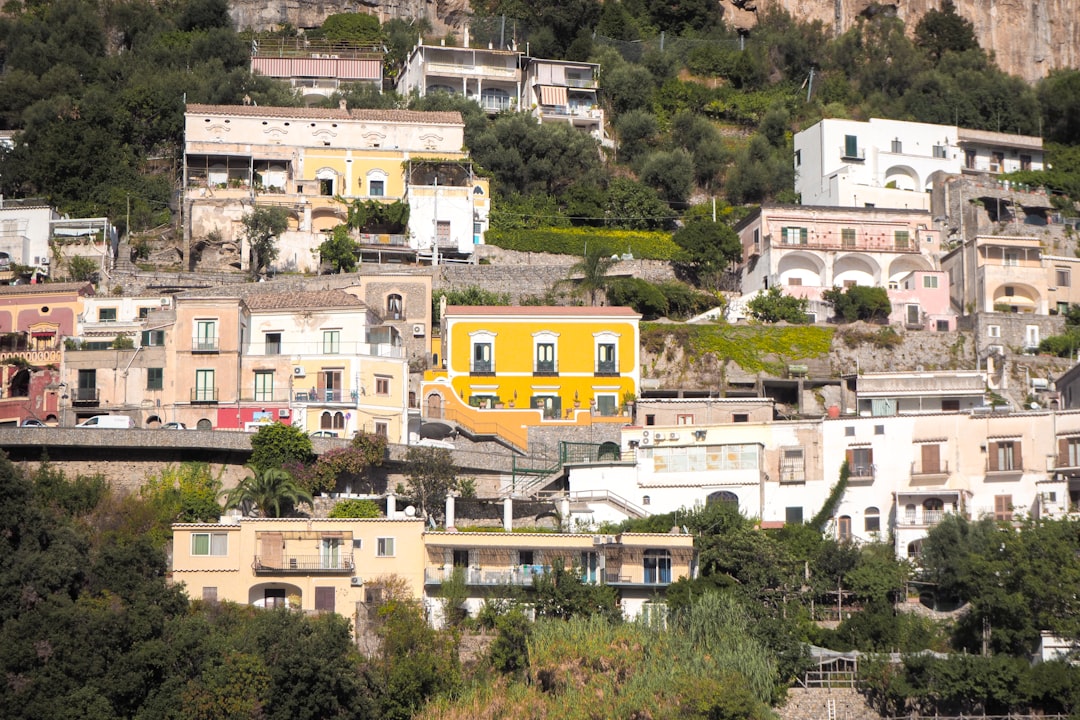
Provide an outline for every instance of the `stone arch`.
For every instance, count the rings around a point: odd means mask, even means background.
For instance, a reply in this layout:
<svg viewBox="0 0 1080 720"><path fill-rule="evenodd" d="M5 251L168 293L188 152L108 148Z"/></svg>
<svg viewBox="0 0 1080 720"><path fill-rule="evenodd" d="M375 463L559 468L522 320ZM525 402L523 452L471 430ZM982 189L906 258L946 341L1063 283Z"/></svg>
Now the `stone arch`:
<svg viewBox="0 0 1080 720"><path fill-rule="evenodd" d="M833 265L833 285L842 287L847 282L853 281L858 285L876 286L880 284L881 274L881 268L876 260L864 254L858 253L851 253L837 258Z"/></svg>
<svg viewBox="0 0 1080 720"><path fill-rule="evenodd" d="M1040 311L1042 300L1041 294L1036 288L1022 283L1008 282L997 286L993 292L993 304L996 308L999 305L1008 307L1007 312L1030 313L1036 313Z"/></svg>
<svg viewBox="0 0 1080 720"><path fill-rule="evenodd" d="M346 218L346 214L343 209L336 207L320 207L312 210L312 228L313 232L331 232L336 226L345 222Z"/></svg>
<svg viewBox="0 0 1080 720"><path fill-rule="evenodd" d="M430 419L441 419L443 415L443 398L441 394L437 392L432 392L427 395L426 402L426 417Z"/></svg>
<svg viewBox="0 0 1080 720"><path fill-rule="evenodd" d="M825 270L825 263L820 257L812 253L800 251L784 253L777 264L777 273L780 285L800 284L806 286L819 287L823 285L823 278Z"/></svg>
<svg viewBox="0 0 1080 720"><path fill-rule="evenodd" d="M277 598L284 598L286 603L291 598L301 598L302 604L303 592L299 586L282 582L267 582L251 586L248 592L248 604L258 607L276 607Z"/></svg>
<svg viewBox="0 0 1080 720"><path fill-rule="evenodd" d="M898 190L916 191L923 189L918 172L911 167L906 165L895 165L888 168L885 173L885 184L887 188L891 184Z"/></svg>
<svg viewBox="0 0 1080 720"><path fill-rule="evenodd" d="M913 272L922 271L933 271L934 269L932 265L928 259L920 255L905 255L895 259L889 264L888 271L888 279L890 283L898 283L906 276Z"/></svg>
<svg viewBox="0 0 1080 720"><path fill-rule="evenodd" d="M198 421L196 425L196 429L201 430L213 430L213 425L212 421L206 418L203 418Z"/></svg>
<svg viewBox="0 0 1080 720"><path fill-rule="evenodd" d="M733 503L737 505L739 501L738 497L735 493L728 491L716 491L709 494L706 499L706 504L721 503Z"/></svg>

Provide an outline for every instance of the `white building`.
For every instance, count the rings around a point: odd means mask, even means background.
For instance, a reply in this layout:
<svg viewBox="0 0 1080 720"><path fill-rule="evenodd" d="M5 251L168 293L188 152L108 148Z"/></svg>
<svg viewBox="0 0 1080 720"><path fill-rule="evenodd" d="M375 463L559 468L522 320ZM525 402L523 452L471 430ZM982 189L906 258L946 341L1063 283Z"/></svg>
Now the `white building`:
<svg viewBox="0 0 1080 720"><path fill-rule="evenodd" d="M796 188L804 204L850 207L872 207L930 209L929 191L939 177L964 173L1004 173L1022 170L1041 170L1043 166L1042 138L966 129L950 126L872 118L868 121L825 119L794 136Z"/></svg>

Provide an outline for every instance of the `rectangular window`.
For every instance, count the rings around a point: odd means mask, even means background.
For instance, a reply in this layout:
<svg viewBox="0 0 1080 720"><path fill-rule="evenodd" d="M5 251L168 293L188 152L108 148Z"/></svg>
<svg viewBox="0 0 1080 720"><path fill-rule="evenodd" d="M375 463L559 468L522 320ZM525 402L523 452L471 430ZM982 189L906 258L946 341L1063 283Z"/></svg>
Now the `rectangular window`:
<svg viewBox="0 0 1080 720"><path fill-rule="evenodd" d="M859 157L858 142L857 136L853 135L845 135L844 154L845 158L855 159Z"/></svg>
<svg viewBox="0 0 1080 720"><path fill-rule="evenodd" d="M939 286L939 277L935 275L924 275L922 279L923 281L923 287L927 289L937 289Z"/></svg>
<svg viewBox="0 0 1080 720"><path fill-rule="evenodd" d="M279 332L275 333L265 333L264 338L264 349L266 355L279 355L282 351L282 334Z"/></svg>
<svg viewBox="0 0 1080 720"><path fill-rule="evenodd" d="M1057 465L1060 467L1080 467L1080 437L1074 437L1070 438L1059 438L1059 455Z"/></svg>
<svg viewBox="0 0 1080 720"><path fill-rule="evenodd" d="M846 426L845 429L845 437L854 437L856 433L855 432L855 426Z"/></svg>
<svg viewBox="0 0 1080 720"><path fill-rule="evenodd" d="M960 408L960 403L959 399L942 399L941 404L942 412L959 412Z"/></svg>
<svg viewBox="0 0 1080 720"><path fill-rule="evenodd" d="M320 398L325 402L340 402L342 399L343 383L341 370L324 370L319 372L317 378L318 384L316 400Z"/></svg>
<svg viewBox="0 0 1080 720"><path fill-rule="evenodd" d="M215 402L217 399L215 381L215 371L211 369L196 370L195 386L193 389L193 401L198 402Z"/></svg>
<svg viewBox="0 0 1080 720"><path fill-rule="evenodd" d="M749 422L749 415L745 413L734 413L732 417L732 423L745 423Z"/></svg>
<svg viewBox="0 0 1080 720"><path fill-rule="evenodd" d="M375 381L375 387L376 395L383 396L390 396L390 390L391 378L386 376L376 376Z"/></svg>
<svg viewBox="0 0 1080 720"><path fill-rule="evenodd" d="M904 230L896 230L894 233L894 247L898 250L905 250L909 249L910 243L910 235L908 231Z"/></svg>
<svg viewBox="0 0 1080 720"><path fill-rule="evenodd" d="M98 309L98 322L115 322L117 318L117 312L116 308L103 308Z"/></svg>
<svg viewBox="0 0 1080 720"><path fill-rule="evenodd" d="M804 227L786 227L781 229L782 239L782 244L797 245L804 245L808 244L808 229Z"/></svg>
<svg viewBox="0 0 1080 720"><path fill-rule="evenodd" d="M921 325L921 309L919 305L913 304L909 304L905 306L906 314L906 323L909 325Z"/></svg>
<svg viewBox="0 0 1080 720"><path fill-rule="evenodd" d="M805 482L805 477L804 450L801 448L783 448L780 469L780 482Z"/></svg>
<svg viewBox="0 0 1080 720"><path fill-rule="evenodd" d="M701 472L758 470L760 465L759 444L740 444L738 445L698 445L679 447L657 447L653 450L654 472L658 473L679 472Z"/></svg>
<svg viewBox="0 0 1080 720"><path fill-rule="evenodd" d="M891 143L891 152L897 154L902 154L902 143L899 139L894 139Z"/></svg>
<svg viewBox="0 0 1080 720"><path fill-rule="evenodd" d="M315 611L334 612L336 608L336 591L334 586L315 586Z"/></svg>
<svg viewBox="0 0 1080 720"><path fill-rule="evenodd" d="M538 343L536 347L535 368L535 372L540 373L554 373L556 370L555 355L555 345L552 343Z"/></svg>
<svg viewBox="0 0 1080 720"><path fill-rule="evenodd" d="M785 507L785 524L794 525L801 525L803 522L803 507Z"/></svg>
<svg viewBox="0 0 1080 720"><path fill-rule="evenodd" d="M1019 157L1020 161L1020 171L1030 171L1032 168L1032 155L1021 154Z"/></svg>
<svg viewBox="0 0 1080 720"><path fill-rule="evenodd" d="M257 402L268 402L273 400L274 380L274 371L255 371L254 378L254 400Z"/></svg>
<svg viewBox="0 0 1080 720"><path fill-rule="evenodd" d="M617 399L616 395L608 394L598 394L596 397L597 410L600 415L608 417L614 416L618 414Z"/></svg>
<svg viewBox="0 0 1080 720"><path fill-rule="evenodd" d="M885 435L885 425L874 425L874 435Z"/></svg>
<svg viewBox="0 0 1080 720"><path fill-rule="evenodd" d="M1001 441L989 443L989 471L1014 471L1022 469L1021 445L1020 441Z"/></svg>
<svg viewBox="0 0 1080 720"><path fill-rule="evenodd" d="M324 330L322 334L322 354L338 354L340 351L340 330Z"/></svg>
<svg viewBox="0 0 1080 720"><path fill-rule="evenodd" d="M994 497L994 517L995 521L1011 522L1013 518L1013 508L1011 495L998 495Z"/></svg>
<svg viewBox="0 0 1080 720"><path fill-rule="evenodd" d="M942 320L940 319L935 321L935 328L936 332L950 332L951 328L948 320Z"/></svg>
<svg viewBox="0 0 1080 720"><path fill-rule="evenodd" d="M667 551L663 550L646 550L644 553L644 582L647 584L667 584L671 582L671 558Z"/></svg>
<svg viewBox="0 0 1080 720"><path fill-rule="evenodd" d="M880 532L880 515L864 515L864 530L868 533L875 533Z"/></svg>
<svg viewBox="0 0 1080 720"><path fill-rule="evenodd" d="M371 180L369 183L369 196L378 197L384 196L385 192L384 180Z"/></svg>
<svg viewBox="0 0 1080 720"><path fill-rule="evenodd" d="M1058 315L1064 315L1068 313L1070 303L1066 302L1057 302L1056 308Z"/></svg>
<svg viewBox="0 0 1080 720"><path fill-rule="evenodd" d="M147 368L147 390L159 390L163 389L163 368Z"/></svg>
<svg viewBox="0 0 1080 720"><path fill-rule="evenodd" d="M139 319L146 319L154 308L150 307L144 306L138 308L138 315Z"/></svg>
<svg viewBox="0 0 1080 720"><path fill-rule="evenodd" d="M793 278L788 278L787 283L790 286L802 286L802 278L792 277Z"/></svg>
<svg viewBox="0 0 1080 720"><path fill-rule="evenodd" d="M934 145L932 149L932 156L937 159L947 159L947 150L946 146L942 145Z"/></svg>
<svg viewBox="0 0 1080 720"><path fill-rule="evenodd" d="M941 468L940 455L940 445L936 444L924 444L920 446L921 458L921 470L922 474L935 474L939 473Z"/></svg>
<svg viewBox="0 0 1080 720"><path fill-rule="evenodd" d="M855 247L856 243L856 228L841 228L841 234L842 246L847 248L850 247Z"/></svg>
<svg viewBox="0 0 1080 720"><path fill-rule="evenodd" d="M853 280L844 280L842 284L843 288L847 289L853 287L857 286L857 281Z"/></svg>
<svg viewBox="0 0 1080 720"><path fill-rule="evenodd" d="M203 587L202 592L202 601L209 603L216 603L218 598L217 595L217 587Z"/></svg>
<svg viewBox="0 0 1080 720"><path fill-rule="evenodd" d="M489 373L493 372L492 351L492 343L478 343L473 344L472 365L471 372L476 373Z"/></svg>
<svg viewBox="0 0 1080 720"><path fill-rule="evenodd" d="M1019 262L1019 253L1012 251L1005 251L1003 258L1003 264L1006 266L1018 266Z"/></svg>
<svg viewBox="0 0 1080 720"><path fill-rule="evenodd" d="M451 225L450 221L437 221L436 230L436 239L438 244L443 245L450 243L451 235Z"/></svg>
<svg viewBox="0 0 1080 720"><path fill-rule="evenodd" d="M993 151L991 154L991 158L990 171L995 173L1004 172L1004 158L1005 156L1003 151Z"/></svg>
<svg viewBox="0 0 1080 720"><path fill-rule="evenodd" d="M388 438L388 423L384 421L375 421L374 426L375 434L384 438Z"/></svg>
<svg viewBox="0 0 1080 720"><path fill-rule="evenodd" d="M597 373L604 374L617 374L617 368L616 345L613 343L601 343L597 345Z"/></svg>
<svg viewBox="0 0 1080 720"><path fill-rule="evenodd" d="M1071 287L1071 274L1069 268L1056 268L1055 273L1055 282L1057 287Z"/></svg>
<svg viewBox="0 0 1080 720"><path fill-rule="evenodd" d="M795 150L794 157L794 165L797 167L801 166L801 150Z"/></svg>
<svg viewBox="0 0 1080 720"><path fill-rule="evenodd" d="M218 348L217 320L200 320L195 322L195 335L193 343L193 350L197 352L216 352Z"/></svg>
<svg viewBox="0 0 1080 720"><path fill-rule="evenodd" d="M141 345L144 347L159 347L164 345L165 337L165 330L148 330L141 333Z"/></svg>
<svg viewBox="0 0 1080 720"><path fill-rule="evenodd" d="M227 555L228 537L227 533L192 533L191 555L196 556L223 556Z"/></svg>
<svg viewBox="0 0 1080 720"><path fill-rule="evenodd" d="M987 331L988 337L993 338L999 338L1001 335L1001 330L1000 326L996 325L987 325Z"/></svg>
<svg viewBox="0 0 1080 720"><path fill-rule="evenodd" d="M675 423L678 425L694 425L694 414L678 414L676 417L677 422Z"/></svg>
<svg viewBox="0 0 1080 720"><path fill-rule="evenodd" d="M377 539L377 546L376 557L393 557L395 554L395 539L392 537L381 537Z"/></svg>
<svg viewBox="0 0 1080 720"><path fill-rule="evenodd" d="M969 169L976 169L977 151L973 148L966 148L964 152L965 158L965 167Z"/></svg>

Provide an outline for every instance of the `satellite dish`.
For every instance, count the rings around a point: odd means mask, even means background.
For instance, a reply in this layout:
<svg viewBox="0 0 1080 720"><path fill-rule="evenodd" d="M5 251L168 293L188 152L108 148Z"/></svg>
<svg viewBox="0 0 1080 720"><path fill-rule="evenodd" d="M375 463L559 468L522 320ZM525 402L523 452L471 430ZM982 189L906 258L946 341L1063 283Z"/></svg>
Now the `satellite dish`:
<svg viewBox="0 0 1080 720"><path fill-rule="evenodd" d="M404 511L406 516L411 518L416 515L416 508L412 505L408 505Z"/></svg>

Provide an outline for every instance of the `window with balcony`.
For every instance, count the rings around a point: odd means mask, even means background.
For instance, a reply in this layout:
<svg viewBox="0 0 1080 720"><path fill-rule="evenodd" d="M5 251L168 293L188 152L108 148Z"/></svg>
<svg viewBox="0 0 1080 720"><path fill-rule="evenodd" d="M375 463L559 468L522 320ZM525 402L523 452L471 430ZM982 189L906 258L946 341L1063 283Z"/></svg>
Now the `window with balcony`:
<svg viewBox="0 0 1080 720"><path fill-rule="evenodd" d="M906 230L896 230L894 233L894 247L898 250L906 250L910 248L910 233Z"/></svg>
<svg viewBox="0 0 1080 720"><path fill-rule="evenodd" d="M218 341L218 325L217 320L196 320L194 326L193 351L198 352L217 352L219 348Z"/></svg>
<svg viewBox="0 0 1080 720"><path fill-rule="evenodd" d="M228 552L228 535L225 533L193 533L191 537L191 554L194 556L225 556Z"/></svg>
<svg viewBox="0 0 1080 720"><path fill-rule="evenodd" d="M96 381L96 369L83 369L78 371L76 388L74 389L73 402L77 404L86 403L96 403L98 400L98 391Z"/></svg>
<svg viewBox="0 0 1080 720"><path fill-rule="evenodd" d="M321 370L316 378L318 383L316 401L319 402L341 402L343 398L343 374L342 370L337 369Z"/></svg>
<svg viewBox="0 0 1080 720"><path fill-rule="evenodd" d="M470 368L470 372L476 374L490 374L494 372L493 353L493 343L489 340L482 341L474 341L472 348L472 352Z"/></svg>
<svg viewBox="0 0 1080 720"><path fill-rule="evenodd" d="M1006 251L1003 255L1003 264L1006 266L1019 266L1019 253L1014 251ZM1012 290L1012 288L1006 288L1006 291ZM1006 292L1008 296L1012 293Z"/></svg>
<svg viewBox="0 0 1080 720"><path fill-rule="evenodd" d="M843 156L846 159L859 159L858 137L854 135L845 135L844 141Z"/></svg>
<svg viewBox="0 0 1080 720"><path fill-rule="evenodd" d="M841 245L846 248L851 248L856 246L856 228L841 228Z"/></svg>
<svg viewBox="0 0 1080 720"><path fill-rule="evenodd" d="M534 373L552 375L557 372L556 359L556 346L554 342L537 342L535 345L535 352Z"/></svg>
<svg viewBox="0 0 1080 720"><path fill-rule="evenodd" d="M282 333L278 332L264 333L264 339L265 355L278 355L282 353Z"/></svg>
<svg viewBox="0 0 1080 720"><path fill-rule="evenodd" d="M1076 437L1058 438L1059 449L1057 465L1060 467L1080 467L1080 436Z"/></svg>
<svg viewBox="0 0 1080 720"><path fill-rule="evenodd" d="M647 584L670 584L672 581L671 566L671 559L669 551L665 550L653 550L652 549L644 551L644 582Z"/></svg>
<svg viewBox="0 0 1080 720"><path fill-rule="evenodd" d="M920 446L920 474L937 474L941 472L941 445L929 443Z"/></svg>
<svg viewBox="0 0 1080 720"><path fill-rule="evenodd" d="M324 330L322 334L322 354L338 354L340 351L340 330Z"/></svg>
<svg viewBox="0 0 1080 720"><path fill-rule="evenodd" d="M847 460L849 468L849 474L851 478L872 478L874 473L873 460L873 452L872 448L852 448L847 450Z"/></svg>
<svg viewBox="0 0 1080 720"><path fill-rule="evenodd" d="M1004 172L1004 161L1005 155L1003 151L992 151L991 153L990 172L997 173Z"/></svg>
<svg viewBox="0 0 1080 720"><path fill-rule="evenodd" d="M147 390L159 390L163 389L163 368L147 368Z"/></svg>
<svg viewBox="0 0 1080 720"><path fill-rule="evenodd" d="M274 371L259 370L254 372L254 400L257 402L271 402L274 398Z"/></svg>
<svg viewBox="0 0 1080 720"><path fill-rule="evenodd" d="M379 396L390 396L391 379L389 376L375 376L375 393Z"/></svg>
<svg viewBox="0 0 1080 720"><path fill-rule="evenodd" d="M602 375L614 375L618 373L617 352L617 345L613 342L599 342L596 346L597 360L596 369L596 373Z"/></svg>
<svg viewBox="0 0 1080 720"><path fill-rule="evenodd" d="M98 322L115 322L117 318L117 308L108 308L102 307L98 309Z"/></svg>
<svg viewBox="0 0 1080 720"><path fill-rule="evenodd" d="M1006 522L1011 522L1013 518L1013 504L1011 495L998 495L994 497L994 517L995 521Z"/></svg>
<svg viewBox="0 0 1080 720"><path fill-rule="evenodd" d="M376 557L395 557L395 538L391 537L380 537L376 539Z"/></svg>
<svg viewBox="0 0 1080 720"><path fill-rule="evenodd" d="M196 369L195 385L192 389L192 402L217 402L217 391L215 383L215 370L211 369Z"/></svg>
<svg viewBox="0 0 1080 720"><path fill-rule="evenodd" d="M878 507L867 507L864 512L864 531L867 533L876 533L880 532L880 513Z"/></svg>
<svg viewBox="0 0 1080 720"><path fill-rule="evenodd" d="M939 498L929 498L924 501L922 508L923 518L923 525L932 526L939 524L943 520L944 514L944 502Z"/></svg>
<svg viewBox="0 0 1080 720"><path fill-rule="evenodd" d="M1022 469L1021 442L1017 440L993 442L989 444L988 455L988 471L995 472L1016 471Z"/></svg>

